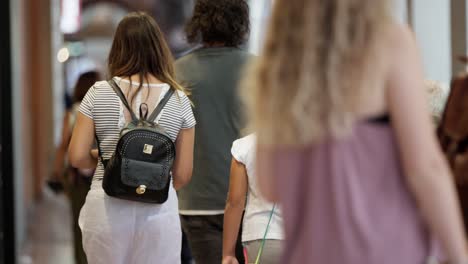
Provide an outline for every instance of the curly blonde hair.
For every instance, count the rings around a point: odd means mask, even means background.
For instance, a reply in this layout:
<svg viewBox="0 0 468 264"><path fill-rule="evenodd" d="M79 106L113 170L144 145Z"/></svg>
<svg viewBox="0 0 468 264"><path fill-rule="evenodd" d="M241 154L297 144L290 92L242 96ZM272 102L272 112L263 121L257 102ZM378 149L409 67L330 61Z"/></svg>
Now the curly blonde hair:
<svg viewBox="0 0 468 264"><path fill-rule="evenodd" d="M252 128L257 132L260 143L296 145L316 142L326 137L333 137L343 135L349 131L356 118L356 113L363 96L374 88L366 78L371 72L377 51L377 38L383 27L387 25L390 20L389 0L277 0L270 23L262 54L250 67L242 84L242 95L248 107Z"/></svg>
<svg viewBox="0 0 468 264"><path fill-rule="evenodd" d="M442 83L437 81L431 80L426 80L425 83L426 88L429 99L429 105L432 118L436 127L440 123L441 119L445 106L448 96L448 88Z"/></svg>

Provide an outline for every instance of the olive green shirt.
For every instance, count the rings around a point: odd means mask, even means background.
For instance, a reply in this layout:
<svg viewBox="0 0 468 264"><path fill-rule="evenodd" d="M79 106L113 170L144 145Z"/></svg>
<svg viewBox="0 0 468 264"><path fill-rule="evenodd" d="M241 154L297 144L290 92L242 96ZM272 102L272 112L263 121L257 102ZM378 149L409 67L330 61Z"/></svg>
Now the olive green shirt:
<svg viewBox="0 0 468 264"><path fill-rule="evenodd" d="M192 92L190 97L194 105L194 114L197 121L195 132L194 165L192 178L190 183L178 192L180 210L190 210L213 211L224 210L229 184L229 180L231 156L230 151L233 141L240 137L240 131L243 127L241 106L238 96L238 86L246 62L252 57L249 53L238 48L224 47L220 48L202 48L194 51L176 61L176 73L178 81Z"/></svg>

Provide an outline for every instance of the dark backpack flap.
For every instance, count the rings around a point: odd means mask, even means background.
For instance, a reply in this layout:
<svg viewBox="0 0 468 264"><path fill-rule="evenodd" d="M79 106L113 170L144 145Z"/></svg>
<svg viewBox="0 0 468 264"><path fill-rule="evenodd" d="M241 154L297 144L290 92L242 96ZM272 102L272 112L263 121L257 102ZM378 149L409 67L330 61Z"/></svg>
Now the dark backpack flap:
<svg viewBox="0 0 468 264"><path fill-rule="evenodd" d="M166 185L170 179L168 171L168 168L163 165L156 163L147 162L123 158L121 166L121 175L122 183L129 186L134 187L138 187L142 185L151 190L163 190Z"/></svg>
<svg viewBox="0 0 468 264"><path fill-rule="evenodd" d="M124 128L122 131L126 131L121 136L117 148L124 157L128 157L130 155L141 160L153 162L160 162L151 158L158 157L170 158L173 154L173 142L166 133L160 126L155 126L153 127L137 127L129 129Z"/></svg>

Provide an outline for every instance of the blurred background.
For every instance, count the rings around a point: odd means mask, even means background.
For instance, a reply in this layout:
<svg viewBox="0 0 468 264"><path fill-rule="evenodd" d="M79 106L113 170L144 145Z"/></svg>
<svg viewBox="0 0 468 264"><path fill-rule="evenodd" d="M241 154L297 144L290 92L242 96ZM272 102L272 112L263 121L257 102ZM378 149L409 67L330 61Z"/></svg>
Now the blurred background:
<svg viewBox="0 0 468 264"><path fill-rule="evenodd" d="M2 0L0 4L2 35L1 48L0 121L0 263L59 263L64 264L73 263L73 250L69 206L64 197L55 197L47 187L45 183L52 173L55 149L59 142L63 116L66 108L70 106L75 82L80 74L95 69L105 76L106 59L115 29L121 18L131 11L145 11L154 16L164 32L175 57L179 57L197 46L188 45L184 36L184 24L190 16L195 0ZM447 87L452 76L466 69L454 58L458 55L467 54L467 28L468 24L467 9L467 0L395 0L395 16L400 22L411 24L420 44L427 79L438 81ZM251 37L245 48L256 54L260 51L273 0L250 0L251 10Z"/></svg>

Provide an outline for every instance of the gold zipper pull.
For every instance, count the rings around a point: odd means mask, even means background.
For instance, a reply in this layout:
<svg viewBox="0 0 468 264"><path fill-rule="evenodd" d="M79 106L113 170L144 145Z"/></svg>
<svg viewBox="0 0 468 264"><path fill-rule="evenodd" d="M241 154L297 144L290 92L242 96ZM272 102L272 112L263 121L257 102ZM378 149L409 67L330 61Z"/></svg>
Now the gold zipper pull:
<svg viewBox="0 0 468 264"><path fill-rule="evenodd" d="M146 190L147 187L144 185L140 185L140 186L136 188L136 193L140 195L144 194Z"/></svg>

